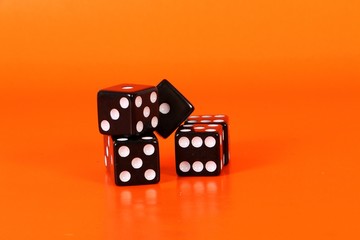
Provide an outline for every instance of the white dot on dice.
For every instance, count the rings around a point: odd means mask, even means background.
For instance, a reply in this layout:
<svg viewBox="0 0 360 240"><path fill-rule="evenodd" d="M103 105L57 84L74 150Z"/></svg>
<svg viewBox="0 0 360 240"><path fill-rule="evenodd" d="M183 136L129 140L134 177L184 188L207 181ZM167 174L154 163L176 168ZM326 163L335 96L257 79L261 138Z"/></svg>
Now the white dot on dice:
<svg viewBox="0 0 360 240"><path fill-rule="evenodd" d="M192 144L195 148L199 148L201 147L203 142L201 138L199 137L194 137L191 142Z"/></svg>
<svg viewBox="0 0 360 240"><path fill-rule="evenodd" d="M210 123L212 121L210 120L202 120L199 122L204 123Z"/></svg>
<svg viewBox="0 0 360 240"><path fill-rule="evenodd" d="M190 129L181 129L180 132L190 132L192 130Z"/></svg>
<svg viewBox="0 0 360 240"><path fill-rule="evenodd" d="M118 120L120 116L120 114L118 110L114 108L114 110L113 108L110 112L110 115L113 120Z"/></svg>
<svg viewBox="0 0 360 240"><path fill-rule="evenodd" d="M130 153L130 149L126 146L121 146L118 151L119 155L122 157L127 157Z"/></svg>
<svg viewBox="0 0 360 240"><path fill-rule="evenodd" d="M214 137L210 136L208 137L206 137L205 141L205 145L210 148L214 147L216 145L216 141Z"/></svg>
<svg viewBox="0 0 360 240"><path fill-rule="evenodd" d="M125 86L121 88L125 90L133 89L133 87L131 86Z"/></svg>
<svg viewBox="0 0 360 240"><path fill-rule="evenodd" d="M190 167L190 163L186 161L182 161L179 165L179 169L183 172L187 172L190 171L191 165Z"/></svg>
<svg viewBox="0 0 360 240"><path fill-rule="evenodd" d="M117 141L127 141L129 139L127 138L118 138Z"/></svg>
<svg viewBox="0 0 360 240"><path fill-rule="evenodd" d="M123 182L127 182L131 179L131 175L130 172L126 171L122 171L119 175L119 179Z"/></svg>
<svg viewBox="0 0 360 240"><path fill-rule="evenodd" d="M131 164L134 169L138 169L142 167L143 163L142 159L138 157L137 157L133 159L131 163Z"/></svg>
<svg viewBox="0 0 360 240"><path fill-rule="evenodd" d="M209 132L216 132L216 129L207 129L204 131Z"/></svg>
<svg viewBox="0 0 360 240"><path fill-rule="evenodd" d="M124 109L128 108L129 106L129 100L127 98L123 97L120 99L120 106Z"/></svg>
<svg viewBox="0 0 360 240"><path fill-rule="evenodd" d="M151 103L155 103L157 99L157 93L156 92L152 92L150 96L150 99Z"/></svg>
<svg viewBox="0 0 360 240"><path fill-rule="evenodd" d="M186 137L181 137L178 141L179 146L183 148L187 148L189 146L190 142L190 140Z"/></svg>
<svg viewBox="0 0 360 240"><path fill-rule="evenodd" d="M198 161L195 161L192 166L193 170L196 172L200 172L202 171L204 167L202 162Z"/></svg>
<svg viewBox="0 0 360 240"><path fill-rule="evenodd" d="M148 181L150 181L154 179L155 179L156 175L156 173L153 169L149 169L145 171L144 176Z"/></svg>
<svg viewBox="0 0 360 240"><path fill-rule="evenodd" d="M160 113L164 114L168 114L170 111L170 105L167 103L162 103L159 107L159 109Z"/></svg>
<svg viewBox="0 0 360 240"><path fill-rule="evenodd" d="M142 103L142 97L141 96L137 96L135 100L135 104L137 108L138 106L138 108L141 107Z"/></svg>
<svg viewBox="0 0 360 240"><path fill-rule="evenodd" d="M139 133L140 132L143 130L143 122L142 121L138 121L138 123L136 125L136 129Z"/></svg>
<svg viewBox="0 0 360 240"><path fill-rule="evenodd" d="M107 120L103 120L101 123L101 129L106 132L107 131L110 129L110 125L108 121Z"/></svg>
<svg viewBox="0 0 360 240"><path fill-rule="evenodd" d="M147 136L146 137L142 137L143 140L152 140L154 138Z"/></svg>
<svg viewBox="0 0 360 240"><path fill-rule="evenodd" d="M146 144L143 149L144 154L148 156L152 155L152 153L153 155L155 151L155 147L151 144Z"/></svg>
<svg viewBox="0 0 360 240"><path fill-rule="evenodd" d="M156 128L158 124L158 118L155 116L154 116L151 121L151 124L153 128Z"/></svg>
<svg viewBox="0 0 360 240"><path fill-rule="evenodd" d="M209 172L213 172L215 171L217 167L215 162L213 161L208 161L205 165L206 170Z"/></svg>
<svg viewBox="0 0 360 240"><path fill-rule="evenodd" d="M147 106L146 106L143 111L143 114L145 118L149 117L150 113L150 108Z"/></svg>

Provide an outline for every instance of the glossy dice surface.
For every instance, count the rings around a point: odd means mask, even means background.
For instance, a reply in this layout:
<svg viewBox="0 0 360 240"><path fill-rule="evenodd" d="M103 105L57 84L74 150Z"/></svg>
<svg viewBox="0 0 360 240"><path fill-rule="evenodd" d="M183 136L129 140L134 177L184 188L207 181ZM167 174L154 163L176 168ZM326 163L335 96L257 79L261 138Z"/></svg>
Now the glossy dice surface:
<svg viewBox="0 0 360 240"><path fill-rule="evenodd" d="M100 90L97 95L98 113L98 126L101 134L115 136L122 136L141 135L151 131L157 127L159 110L157 88L153 86L130 84L123 84Z"/></svg>
<svg viewBox="0 0 360 240"><path fill-rule="evenodd" d="M140 185L157 183L160 179L159 150L158 141L154 134L149 134L139 137L137 136L128 138L124 137L118 137L104 136L105 156L105 164L108 173L114 181L116 185L121 186Z"/></svg>
<svg viewBox="0 0 360 240"><path fill-rule="evenodd" d="M184 125L180 126L176 132L175 137L175 145L176 167L177 174L180 176L215 176L220 174L223 166L223 162L222 129L221 125L215 124L195 124L190 126Z"/></svg>
<svg viewBox="0 0 360 240"><path fill-rule="evenodd" d="M166 138L170 136L186 119L194 110L194 106L167 80L163 80L157 85L159 96L159 124L156 130L162 137Z"/></svg>
<svg viewBox="0 0 360 240"><path fill-rule="evenodd" d="M221 114L217 114L215 115L193 115L188 118L185 122L185 124L189 125L190 124L197 124L201 123L206 124L219 124L222 126L223 130L223 151L225 156L224 161L224 165L228 164L230 160L229 139L229 119L227 115Z"/></svg>

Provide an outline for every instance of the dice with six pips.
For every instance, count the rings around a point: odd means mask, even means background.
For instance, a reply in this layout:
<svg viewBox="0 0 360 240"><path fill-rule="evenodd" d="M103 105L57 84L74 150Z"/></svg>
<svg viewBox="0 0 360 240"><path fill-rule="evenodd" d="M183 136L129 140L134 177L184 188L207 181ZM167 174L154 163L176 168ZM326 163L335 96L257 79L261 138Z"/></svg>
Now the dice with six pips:
<svg viewBox="0 0 360 240"><path fill-rule="evenodd" d="M223 132L223 143L224 161L224 165L228 164L230 159L229 142L229 129L228 131L229 120L228 116L223 114L218 114L212 115L206 114L208 115L193 115L188 118L185 122L185 124L189 125L190 124L199 124L197 123L209 124L213 123L214 124L219 124L222 126Z"/></svg>
<svg viewBox="0 0 360 240"><path fill-rule="evenodd" d="M175 138L176 173L180 176L213 176L220 175L223 164L224 155L223 154L223 130L220 124L195 124L193 125L181 125L176 132Z"/></svg>

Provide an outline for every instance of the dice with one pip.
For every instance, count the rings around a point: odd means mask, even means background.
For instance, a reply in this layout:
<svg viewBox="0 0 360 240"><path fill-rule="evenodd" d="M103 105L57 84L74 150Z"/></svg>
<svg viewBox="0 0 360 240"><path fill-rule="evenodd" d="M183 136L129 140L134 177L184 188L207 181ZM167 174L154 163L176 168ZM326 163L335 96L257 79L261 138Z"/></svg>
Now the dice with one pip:
<svg viewBox="0 0 360 240"><path fill-rule="evenodd" d="M194 110L194 106L167 80L163 80L157 85L159 96L159 122L156 132L160 135L165 138L169 137L186 119Z"/></svg>
<svg viewBox="0 0 360 240"><path fill-rule="evenodd" d="M158 183L160 180L159 147L157 137L152 133L141 136L123 137L116 137L104 135L104 139L105 155L104 160L110 179L114 179L116 185L120 186L141 185Z"/></svg>
<svg viewBox="0 0 360 240"><path fill-rule="evenodd" d="M206 124L211 124L211 123L215 124L219 124L222 126L223 130L223 150L225 158L224 159L224 165L228 164L230 159L229 142L229 119L227 115L222 114L219 114L215 115L193 115L188 118L185 122L185 124L189 125L190 124L197 124L201 123Z"/></svg>
<svg viewBox="0 0 360 240"><path fill-rule="evenodd" d="M175 135L175 147L176 167L176 171L179 176L213 176L220 175L223 165L223 161L224 157L223 152L223 143L222 139L223 129L221 125L217 124L192 124L190 125L183 125L178 128Z"/></svg>
<svg viewBox="0 0 360 240"><path fill-rule="evenodd" d="M132 84L122 84L100 90L97 95L98 117L98 126L101 134L115 136L129 136L147 134L145 133L152 132L158 125L159 108L158 99L158 92L156 87L152 86Z"/></svg>

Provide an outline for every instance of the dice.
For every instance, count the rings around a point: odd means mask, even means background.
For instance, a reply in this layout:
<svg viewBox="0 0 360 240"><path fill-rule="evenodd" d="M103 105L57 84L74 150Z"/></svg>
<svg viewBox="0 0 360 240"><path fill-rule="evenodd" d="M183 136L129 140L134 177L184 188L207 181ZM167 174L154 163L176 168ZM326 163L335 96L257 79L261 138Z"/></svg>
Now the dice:
<svg viewBox="0 0 360 240"><path fill-rule="evenodd" d="M229 142L229 119L227 115L222 114L218 114L216 115L193 115L188 118L185 122L185 124L196 124L200 123L209 124L213 123L214 124L219 124L222 126L223 130L223 151L225 156L224 161L224 165L228 164L230 159Z"/></svg>
<svg viewBox="0 0 360 240"><path fill-rule="evenodd" d="M186 124L179 127L175 135L175 147L176 167L176 171L179 176L213 176L220 175L224 160L223 149L223 143L222 139L223 133L223 129L221 125L217 124L194 124L188 125Z"/></svg>
<svg viewBox="0 0 360 240"><path fill-rule="evenodd" d="M117 186L123 186L153 184L160 181L159 147L157 138L153 133L141 136L123 137L104 136L105 157L104 158L106 168L109 175L114 181Z"/></svg>
<svg viewBox="0 0 360 240"><path fill-rule="evenodd" d="M100 90L97 95L98 113L98 126L101 134L113 136L129 136L147 134L145 133L152 132L158 125L159 120L158 117L159 113L158 94L157 88L153 86L130 84L123 84Z"/></svg>
<svg viewBox="0 0 360 240"><path fill-rule="evenodd" d="M185 121L188 116L194 111L194 107L170 82L166 80L162 80L157 86L159 94L159 122L156 132L160 135L165 138L169 137L180 125L181 123Z"/></svg>
<svg viewBox="0 0 360 240"><path fill-rule="evenodd" d="M228 134L228 117L224 115L212 115L190 116L194 109L193 105L167 80L163 80L156 86L132 84L122 84L100 90L97 95L98 115L98 128L104 139L104 163L111 181L120 186L142 185L158 183L160 179L160 171L159 146L155 131L164 138L168 138L175 130L175 155L176 171L179 176L220 176L223 166L228 164L230 158Z"/></svg>

